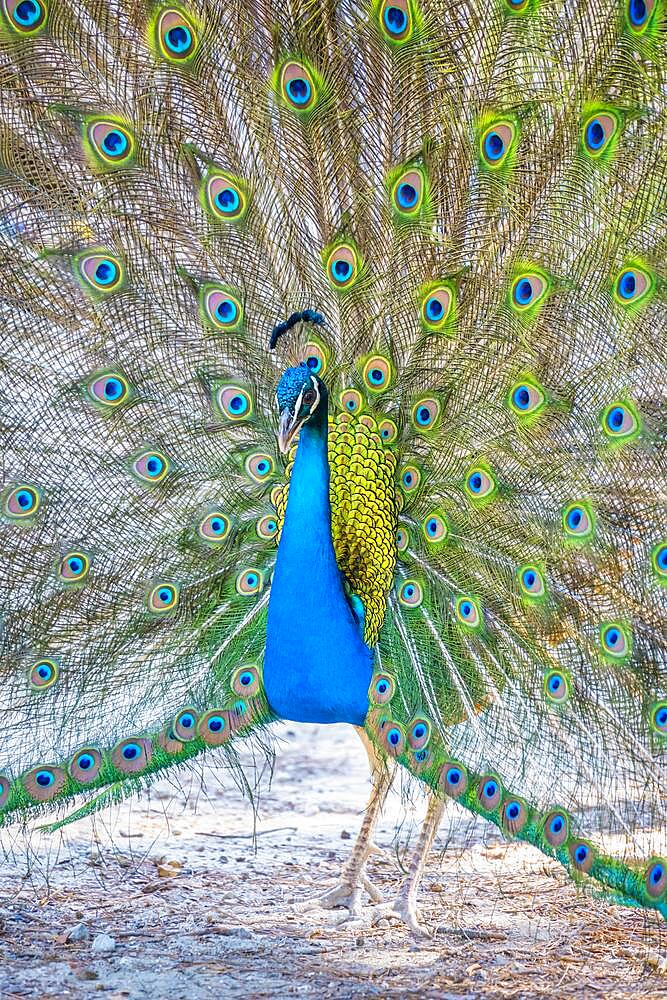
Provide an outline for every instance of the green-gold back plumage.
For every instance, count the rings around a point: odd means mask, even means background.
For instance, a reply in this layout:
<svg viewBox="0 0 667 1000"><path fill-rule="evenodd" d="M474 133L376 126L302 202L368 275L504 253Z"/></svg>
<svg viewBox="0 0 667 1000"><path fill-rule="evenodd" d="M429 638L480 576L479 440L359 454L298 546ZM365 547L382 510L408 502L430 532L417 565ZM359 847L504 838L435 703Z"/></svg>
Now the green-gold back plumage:
<svg viewBox="0 0 667 1000"><path fill-rule="evenodd" d="M561 860L571 872L623 902L667 909L664 778L667 744L665 429L667 192L664 2L576 4L538 0L453 5L443 0L321 3L80 4L33 1L0 8L0 50L6 70L0 121L0 225L3 356L0 378L4 464L0 512L6 586L2 623L0 821L82 795L84 811L141 786L159 771L216 746L238 770L234 735L253 737L263 753L273 715L261 685L268 598L286 500L289 466L277 450L274 391L282 369L303 360L329 389L332 538L348 589L365 607L364 634L376 654L366 727L379 747L434 789ZM290 312L317 308L326 324L299 323L269 351L268 335Z"/></svg>

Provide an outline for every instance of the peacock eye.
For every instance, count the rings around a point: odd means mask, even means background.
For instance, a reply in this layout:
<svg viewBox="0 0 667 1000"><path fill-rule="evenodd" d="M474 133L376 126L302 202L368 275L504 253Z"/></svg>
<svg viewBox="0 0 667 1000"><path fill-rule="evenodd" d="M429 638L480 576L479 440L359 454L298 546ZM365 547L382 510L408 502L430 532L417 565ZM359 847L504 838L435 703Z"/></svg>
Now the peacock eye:
<svg viewBox="0 0 667 1000"><path fill-rule="evenodd" d="M412 16L408 0L384 0L380 7L380 23L384 36L390 43L399 44L408 40L412 32Z"/></svg>
<svg viewBox="0 0 667 1000"><path fill-rule="evenodd" d="M635 306L644 300L648 300L653 292L655 285L655 280L652 273L639 265L625 268L616 275L613 282L613 290L616 301L625 308Z"/></svg>
<svg viewBox="0 0 667 1000"><path fill-rule="evenodd" d="M592 157L597 157L602 154L616 134L619 126L619 121L615 114L607 112L593 115L584 123L582 135L584 150Z"/></svg>
<svg viewBox="0 0 667 1000"><path fill-rule="evenodd" d="M126 166L131 162L134 152L134 142L133 135L127 127L115 121L108 119L92 119L87 122L86 129L87 147L95 166L106 168L114 168L118 166Z"/></svg>
<svg viewBox="0 0 667 1000"><path fill-rule="evenodd" d="M41 28L45 22L48 13L46 5L42 0L5 0L2 5L9 24L18 32L22 34L32 34Z"/></svg>
<svg viewBox="0 0 667 1000"><path fill-rule="evenodd" d="M247 211L248 201L244 184L240 179L224 173L218 172L209 175L203 182L203 194L206 208L215 219L234 222L240 221Z"/></svg>
<svg viewBox="0 0 667 1000"><path fill-rule="evenodd" d="M170 9L163 12L160 16L157 23L157 40L162 56L171 61L186 61L192 57L196 49L197 40L195 31L192 25L182 12L174 9Z"/></svg>
<svg viewBox="0 0 667 1000"><path fill-rule="evenodd" d="M359 272L359 259L355 248L349 243L343 243L335 246L329 254L326 260L326 270L327 276L333 287L340 290L344 290L354 284Z"/></svg>
<svg viewBox="0 0 667 1000"><path fill-rule="evenodd" d="M316 397L316 393L312 390L307 390L302 397L305 404L310 405L315 401Z"/></svg>
<svg viewBox="0 0 667 1000"><path fill-rule="evenodd" d="M311 112L317 104L319 97L319 89L315 77L315 73L303 62L292 59L287 59L279 73L279 93L285 103L294 111L301 114Z"/></svg>

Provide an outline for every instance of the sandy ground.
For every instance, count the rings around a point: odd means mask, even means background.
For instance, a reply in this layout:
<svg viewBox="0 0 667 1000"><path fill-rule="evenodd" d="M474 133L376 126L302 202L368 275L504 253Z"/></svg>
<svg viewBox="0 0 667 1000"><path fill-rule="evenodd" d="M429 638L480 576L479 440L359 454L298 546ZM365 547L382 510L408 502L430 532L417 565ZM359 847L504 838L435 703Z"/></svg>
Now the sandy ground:
<svg viewBox="0 0 667 1000"><path fill-rule="evenodd" d="M667 997L667 977L654 969L655 957L667 953L667 933L641 913L607 905L579 894L556 866L528 847L507 844L485 824L471 824L455 806L454 821L444 820L421 890L422 919L435 936L419 941L386 918L373 927L374 906L368 905L363 925L342 924L346 911L296 911L295 903L332 887L358 828L369 785L365 754L351 728L305 726L281 731L284 738L270 788L265 780L253 837L254 811L233 786L222 786L220 772L210 769L179 791L164 781L140 801L134 800L52 836L32 835L28 843L11 828L1 836L6 855L0 867L0 998L165 998L406 997L470 1000L478 998ZM373 880L388 898L395 894L424 810L423 799L407 803L394 791L375 839L387 852L369 863Z"/></svg>

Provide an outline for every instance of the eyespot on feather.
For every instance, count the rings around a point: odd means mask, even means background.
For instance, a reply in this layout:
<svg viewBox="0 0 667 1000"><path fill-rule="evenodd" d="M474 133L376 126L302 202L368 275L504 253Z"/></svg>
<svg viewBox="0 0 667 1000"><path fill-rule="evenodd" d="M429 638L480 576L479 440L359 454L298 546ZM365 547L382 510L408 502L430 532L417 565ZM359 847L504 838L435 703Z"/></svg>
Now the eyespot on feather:
<svg viewBox="0 0 667 1000"><path fill-rule="evenodd" d="M365 384L369 391L376 393L380 393L389 388L392 382L393 374L391 363L388 359L378 355L368 359L364 365L362 374Z"/></svg>
<svg viewBox="0 0 667 1000"><path fill-rule="evenodd" d="M350 288L357 280L359 272L359 258L356 250L350 243L343 243L334 247L326 258L326 272L330 283L335 289L344 290Z"/></svg>
<svg viewBox="0 0 667 1000"><path fill-rule="evenodd" d="M257 666L252 664L238 668L233 677L231 682L232 690L238 695L245 698L254 697L260 690L261 684L259 670Z"/></svg>
<svg viewBox="0 0 667 1000"><path fill-rule="evenodd" d="M449 528L445 516L437 512L433 512L424 519L422 526L422 531L426 540L431 546L440 544L446 541L449 535Z"/></svg>
<svg viewBox="0 0 667 1000"><path fill-rule="evenodd" d="M399 219L408 220L418 216L424 204L426 189L426 176L422 169L412 168L401 172L393 182L391 188L391 206L394 213Z"/></svg>
<svg viewBox="0 0 667 1000"><path fill-rule="evenodd" d="M388 418L384 418L378 425L378 432L383 443L389 445L395 441L398 435L398 429L396 423L392 420Z"/></svg>
<svg viewBox="0 0 667 1000"><path fill-rule="evenodd" d="M243 324L244 312L239 299L227 289L217 286L204 286L200 293L200 301L204 320L216 330L229 333L238 331Z"/></svg>
<svg viewBox="0 0 667 1000"><path fill-rule="evenodd" d="M369 689L369 698L372 703L378 705L383 705L390 702L395 692L395 683L393 678L389 675L385 673L377 673L373 675Z"/></svg>
<svg viewBox="0 0 667 1000"><path fill-rule="evenodd" d="M111 761L115 768L123 773L138 773L145 770L151 764L152 754L152 744L150 739L141 737L130 737L119 742L111 753Z"/></svg>
<svg viewBox="0 0 667 1000"><path fill-rule="evenodd" d="M51 800L61 792L66 782L66 774L61 767L41 765L26 773L22 778L23 784L28 794L34 801L43 802Z"/></svg>
<svg viewBox="0 0 667 1000"><path fill-rule="evenodd" d="M342 391L339 397L339 402L343 410L348 413L356 413L361 411L363 407L363 400L360 392L354 389L347 389Z"/></svg>
<svg viewBox="0 0 667 1000"><path fill-rule="evenodd" d="M492 472L487 466L481 465L475 465L468 472L465 481L465 491L472 501L477 502L484 500L490 500L496 495L498 487Z"/></svg>
<svg viewBox="0 0 667 1000"><path fill-rule="evenodd" d="M569 834L569 819L566 813L560 810L556 810L548 813L543 822L542 827L545 839L552 847L557 848L563 845L568 838Z"/></svg>
<svg viewBox="0 0 667 1000"><path fill-rule="evenodd" d="M146 603L148 609L152 614L159 615L170 613L176 609L179 601L179 586L170 582L162 582L152 587L148 594Z"/></svg>
<svg viewBox="0 0 667 1000"><path fill-rule="evenodd" d="M263 484L271 477L275 470L275 464L273 459L270 455L262 453L257 453L247 457L244 464L245 470L249 477L257 483Z"/></svg>
<svg viewBox="0 0 667 1000"><path fill-rule="evenodd" d="M576 870L582 873L589 873L595 860L595 852L591 844L581 839L575 839L568 847L570 858Z"/></svg>
<svg viewBox="0 0 667 1000"><path fill-rule="evenodd" d="M416 580L407 580L400 586L398 594L399 603L404 607L410 609L418 608L423 602L424 595L422 585Z"/></svg>
<svg viewBox="0 0 667 1000"><path fill-rule="evenodd" d="M266 515L257 521L256 528L257 537L265 541L269 541L275 538L278 532L278 524L275 517L272 515Z"/></svg>
<svg viewBox="0 0 667 1000"><path fill-rule="evenodd" d="M31 688L36 691L43 691L49 688L57 681L59 673L59 668L57 662L51 659L43 658L38 660L30 667L29 674L29 680Z"/></svg>
<svg viewBox="0 0 667 1000"><path fill-rule="evenodd" d="M404 751L406 742L403 728L399 724L389 720L386 720L380 723L379 732L379 740L381 745L388 755L392 757L397 757Z"/></svg>
<svg viewBox="0 0 667 1000"><path fill-rule="evenodd" d="M196 32L193 23L181 9L173 7L169 7L159 13L155 25L155 36L159 53L165 59L174 63L187 64L196 53L198 41Z"/></svg>
<svg viewBox="0 0 667 1000"><path fill-rule="evenodd" d="M87 386L87 392L93 403L100 404L103 408L111 410L128 401L130 394L130 388L126 379L117 372L108 372L94 376Z"/></svg>
<svg viewBox="0 0 667 1000"><path fill-rule="evenodd" d="M81 277L84 288L104 295L118 291L124 281L124 272L122 264L118 258L107 251L99 251L94 253L87 253L76 258L77 273Z"/></svg>
<svg viewBox="0 0 667 1000"><path fill-rule="evenodd" d="M593 535L595 527L595 518L591 506L582 500L568 504L562 511L562 524L566 536L574 541L584 541Z"/></svg>
<svg viewBox="0 0 667 1000"><path fill-rule="evenodd" d="M5 516L11 520L19 521L33 517L40 508L42 500L41 493L36 486L21 484L5 490L2 503L2 509Z"/></svg>
<svg viewBox="0 0 667 1000"><path fill-rule="evenodd" d="M513 836L521 832L525 825L528 819L528 810L524 801L520 798L516 796L511 796L504 801L502 809L502 825L506 832Z"/></svg>
<svg viewBox="0 0 667 1000"><path fill-rule="evenodd" d="M94 781L97 777L102 765L102 755L98 749L90 747L86 747L76 753L69 763L69 772L72 779L81 784L88 784Z"/></svg>
<svg viewBox="0 0 667 1000"><path fill-rule="evenodd" d="M606 151L610 150L612 142L616 136L619 128L619 117L608 109L591 114L585 121L582 130L582 147L586 155L594 159L599 158Z"/></svg>
<svg viewBox="0 0 667 1000"><path fill-rule="evenodd" d="M498 170L506 161L508 156L512 150L515 140L517 131L516 127L511 121L503 120L488 125L482 132L480 138L480 155L482 164L492 170Z"/></svg>
<svg viewBox="0 0 667 1000"><path fill-rule="evenodd" d="M410 40L414 29L414 20L409 0L382 0L378 7L378 18L383 37L391 44L399 46Z"/></svg>
<svg viewBox="0 0 667 1000"><path fill-rule="evenodd" d="M515 312L522 313L531 310L543 301L549 289L549 284L546 275L534 272L525 272L519 274L512 283L510 297L510 303Z"/></svg>
<svg viewBox="0 0 667 1000"><path fill-rule="evenodd" d="M568 700L570 693L570 681L568 676L563 670L552 670L547 672L544 679L544 692L548 700L556 704L563 704Z"/></svg>
<svg viewBox="0 0 667 1000"><path fill-rule="evenodd" d="M182 752L184 748L184 744L176 738L172 727L169 726L159 732L157 738L157 744L163 751L169 754L174 754Z"/></svg>
<svg viewBox="0 0 667 1000"><path fill-rule="evenodd" d="M411 749L417 751L422 749L428 745L431 737L431 725L429 721L422 717L417 717L411 721L408 727L408 743Z"/></svg>
<svg viewBox="0 0 667 1000"><path fill-rule="evenodd" d="M454 288L445 284L429 287L422 296L420 310L420 315L422 326L427 332L439 332L445 327L452 313L454 301Z"/></svg>
<svg viewBox="0 0 667 1000"><path fill-rule="evenodd" d="M45 0L2 0L2 9L8 24L11 29L24 37L38 33L45 25L48 15L48 7Z"/></svg>
<svg viewBox="0 0 667 1000"><path fill-rule="evenodd" d="M215 398L218 411L225 418L234 422L245 420L253 415L253 404L252 399L248 391L237 385L223 385L217 389Z"/></svg>
<svg viewBox="0 0 667 1000"><path fill-rule="evenodd" d="M667 700L663 700L653 704L650 714L650 719L652 727L659 735L667 737Z"/></svg>
<svg viewBox="0 0 667 1000"><path fill-rule="evenodd" d="M448 797L456 799L460 797L466 791L468 784L468 773L464 766L455 761L447 761L443 766L440 773L439 784L440 788Z"/></svg>
<svg viewBox="0 0 667 1000"><path fill-rule="evenodd" d="M230 529L230 522L228 517L220 512L215 511L208 514L198 525L198 533L201 539L210 543L214 543L222 541L228 536Z"/></svg>
<svg viewBox="0 0 667 1000"><path fill-rule="evenodd" d="M279 93L284 104L299 115L309 115L317 106L320 96L320 86L313 69L300 60L289 58L283 64L279 71L278 77L279 85Z"/></svg>
<svg viewBox="0 0 667 1000"><path fill-rule="evenodd" d="M162 452L148 450L141 453L132 460L131 467L131 471L143 482L155 485L163 481L168 474L171 468L169 460Z"/></svg>
<svg viewBox="0 0 667 1000"><path fill-rule="evenodd" d="M250 568L240 572L236 579L236 590L239 595L244 596L253 596L259 594L263 588L263 575L258 569Z"/></svg>
<svg viewBox="0 0 667 1000"><path fill-rule="evenodd" d="M233 734L233 729L229 711L213 709L205 713L201 718L198 725L198 735L206 745L214 747L221 746L229 740Z"/></svg>
<svg viewBox="0 0 667 1000"><path fill-rule="evenodd" d="M632 652L632 631L628 626L617 622L608 622L601 624L599 632L602 652L605 657L614 661L621 661L629 658Z"/></svg>
<svg viewBox="0 0 667 1000"><path fill-rule="evenodd" d="M116 120L109 118L93 118L87 120L84 127L85 143L93 166L108 170L122 168L131 165L134 157L134 137L128 126Z"/></svg>
<svg viewBox="0 0 667 1000"><path fill-rule="evenodd" d="M417 490L421 482L421 471L416 465L407 465L401 470L400 477L400 484L402 489L405 494L410 494Z"/></svg>
<svg viewBox="0 0 667 1000"><path fill-rule="evenodd" d="M644 874L644 883L647 893L652 899L657 900L661 898L667 890L667 860L658 857L654 857L650 859Z"/></svg>
<svg viewBox="0 0 667 1000"><path fill-rule="evenodd" d="M246 186L240 179L221 172L211 172L204 178L202 190L204 206L213 219L219 221L236 223L241 221L247 212L249 203Z"/></svg>
<svg viewBox="0 0 667 1000"><path fill-rule="evenodd" d="M11 781L5 776L0 774L0 810L4 808L8 800L11 787Z"/></svg>
<svg viewBox="0 0 667 1000"><path fill-rule="evenodd" d="M500 781L495 775L488 774L482 776L479 780L477 786L477 797L480 804L486 811L492 811L496 809L500 802L502 795L502 787Z"/></svg>
<svg viewBox="0 0 667 1000"><path fill-rule="evenodd" d="M543 389L537 382L524 378L515 384L510 391L508 398L509 405L513 413L520 419L528 417L535 417L544 407L546 403L546 396Z"/></svg>
<svg viewBox="0 0 667 1000"><path fill-rule="evenodd" d="M625 309L630 310L642 303L649 301L655 289L655 275L646 268L636 264L624 268L614 278L612 287L615 301Z"/></svg>
<svg viewBox="0 0 667 1000"><path fill-rule="evenodd" d="M600 422L603 432L610 442L619 443L626 443L638 436L641 430L641 421L638 413L633 404L628 401L615 401L605 408L600 417Z"/></svg>
<svg viewBox="0 0 667 1000"><path fill-rule="evenodd" d="M478 629L483 623L483 617L477 600L473 597L464 595L457 598L455 605L456 616L459 622L467 628L472 629Z"/></svg>
<svg viewBox="0 0 667 1000"><path fill-rule="evenodd" d="M531 564L527 564L518 567L516 575L521 595L527 602L541 602L546 596L546 586L544 576L540 569L536 566Z"/></svg>
<svg viewBox="0 0 667 1000"><path fill-rule="evenodd" d="M437 424L440 412L440 403L435 399L429 397L418 400L412 408L412 421L413 425L418 432L424 433L433 430Z"/></svg>
<svg viewBox="0 0 667 1000"><path fill-rule="evenodd" d="M82 582L88 574L90 567L90 559L85 553L78 551L73 551L66 554L60 561L57 572L58 578L65 584L70 584Z"/></svg>

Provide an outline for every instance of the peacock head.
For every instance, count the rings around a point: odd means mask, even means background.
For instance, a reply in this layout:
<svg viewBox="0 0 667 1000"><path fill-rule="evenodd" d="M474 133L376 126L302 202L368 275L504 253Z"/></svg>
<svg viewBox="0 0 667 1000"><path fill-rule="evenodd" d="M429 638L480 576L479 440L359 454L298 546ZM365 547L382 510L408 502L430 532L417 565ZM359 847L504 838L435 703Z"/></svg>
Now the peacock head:
<svg viewBox="0 0 667 1000"><path fill-rule="evenodd" d="M283 454L288 451L295 436L303 425L321 410L326 411L326 388L319 378L311 371L304 362L296 367L286 369L279 381L276 392L276 398L279 414L278 442L280 450Z"/></svg>

